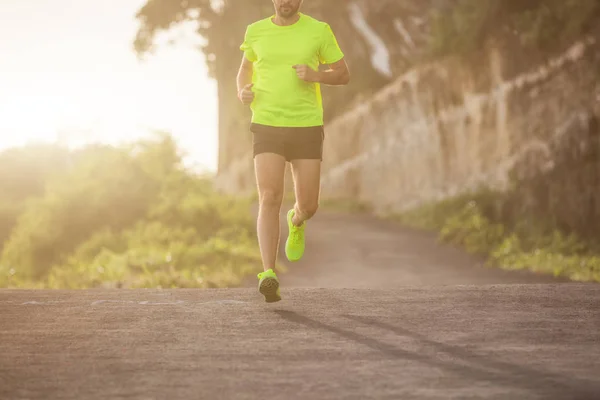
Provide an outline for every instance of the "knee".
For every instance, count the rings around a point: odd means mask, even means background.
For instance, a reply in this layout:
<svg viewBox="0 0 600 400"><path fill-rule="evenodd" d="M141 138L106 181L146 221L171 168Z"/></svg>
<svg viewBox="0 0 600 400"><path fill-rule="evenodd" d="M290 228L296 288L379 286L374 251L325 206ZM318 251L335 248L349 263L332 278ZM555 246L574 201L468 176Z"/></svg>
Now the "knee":
<svg viewBox="0 0 600 400"><path fill-rule="evenodd" d="M298 204L298 208L300 212L306 219L310 218L315 215L319 207L318 202L312 202L308 203L302 203Z"/></svg>
<svg viewBox="0 0 600 400"><path fill-rule="evenodd" d="M283 197L283 193L278 191L268 189L261 191L259 197L260 207L276 208L281 206L282 201Z"/></svg>

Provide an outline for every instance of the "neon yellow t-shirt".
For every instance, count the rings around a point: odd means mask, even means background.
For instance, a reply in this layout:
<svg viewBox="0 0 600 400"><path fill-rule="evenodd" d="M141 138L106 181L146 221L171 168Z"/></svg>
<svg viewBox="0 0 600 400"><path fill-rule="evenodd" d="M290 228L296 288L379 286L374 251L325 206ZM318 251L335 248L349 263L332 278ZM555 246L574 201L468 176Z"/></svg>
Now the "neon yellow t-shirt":
<svg viewBox="0 0 600 400"><path fill-rule="evenodd" d="M329 25L299 12L299 21L289 26L277 26L272 20L273 16L255 22L247 27L244 40L240 47L249 61L253 62L253 90L255 97L251 105L253 123L282 127L302 127L323 125L323 110L320 84L304 81L298 78L292 65L305 64L318 71L319 64L329 64L339 61L344 56Z"/></svg>

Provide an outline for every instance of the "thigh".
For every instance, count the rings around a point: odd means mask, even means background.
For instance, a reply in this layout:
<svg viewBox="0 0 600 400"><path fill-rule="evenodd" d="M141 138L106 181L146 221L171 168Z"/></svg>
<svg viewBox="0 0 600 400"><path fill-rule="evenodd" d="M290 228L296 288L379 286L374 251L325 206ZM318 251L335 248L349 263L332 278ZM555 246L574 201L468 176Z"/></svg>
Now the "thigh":
<svg viewBox="0 0 600 400"><path fill-rule="evenodd" d="M256 180L259 196L259 200L270 202L281 202L283 195L286 160L282 155L267 152L258 154L254 157Z"/></svg>
<svg viewBox="0 0 600 400"><path fill-rule="evenodd" d="M319 202L320 189L321 159L296 159L291 161L292 167L292 172L294 181L296 200L303 208L310 209L316 209Z"/></svg>

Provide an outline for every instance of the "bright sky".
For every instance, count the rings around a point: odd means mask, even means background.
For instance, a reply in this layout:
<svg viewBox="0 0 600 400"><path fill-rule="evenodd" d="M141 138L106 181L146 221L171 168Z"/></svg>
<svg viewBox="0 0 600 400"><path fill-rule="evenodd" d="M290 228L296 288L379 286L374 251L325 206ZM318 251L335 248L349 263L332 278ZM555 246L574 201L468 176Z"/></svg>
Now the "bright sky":
<svg viewBox="0 0 600 400"><path fill-rule="evenodd" d="M190 157L189 161L201 168L217 169L217 105L216 84L208 78L203 54L194 47L201 39L182 30L175 34L185 38L175 46L160 46L156 53L139 62L131 47L138 25L134 16L146 0L0 0L0 149L33 141L53 142L60 139L74 145L92 141L115 143L134 140L156 129L170 131Z"/></svg>

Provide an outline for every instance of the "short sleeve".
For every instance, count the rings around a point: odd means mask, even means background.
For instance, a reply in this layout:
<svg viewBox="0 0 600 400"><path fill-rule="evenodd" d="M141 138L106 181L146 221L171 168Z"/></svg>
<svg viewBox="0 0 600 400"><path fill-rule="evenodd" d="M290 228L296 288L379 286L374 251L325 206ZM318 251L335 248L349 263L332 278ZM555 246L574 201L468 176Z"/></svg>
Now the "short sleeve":
<svg viewBox="0 0 600 400"><path fill-rule="evenodd" d="M247 28L245 33L244 40L240 47L240 48L244 53L245 57L251 62L255 62L257 58L255 53L252 47L252 43L251 36L249 32L249 29Z"/></svg>
<svg viewBox="0 0 600 400"><path fill-rule="evenodd" d="M321 40L319 55L319 60L321 64L331 64L336 62L342 59L344 55L339 46L336 38L329 24L325 23Z"/></svg>

